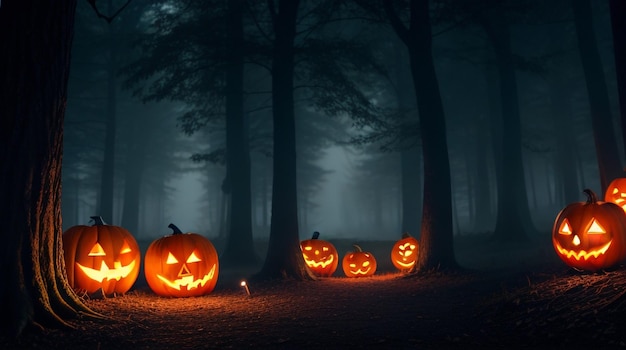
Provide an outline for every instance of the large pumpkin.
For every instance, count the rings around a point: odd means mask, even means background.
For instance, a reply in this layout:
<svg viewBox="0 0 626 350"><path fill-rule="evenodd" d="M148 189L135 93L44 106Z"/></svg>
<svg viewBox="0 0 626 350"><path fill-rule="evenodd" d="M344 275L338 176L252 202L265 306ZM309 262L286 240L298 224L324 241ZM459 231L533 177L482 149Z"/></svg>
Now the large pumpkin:
<svg viewBox="0 0 626 350"><path fill-rule="evenodd" d="M184 233L173 224L167 226L173 230L173 234L162 237L152 242L146 252L144 260L144 271L147 282L152 291L158 295L162 296L181 297L198 296L210 293L214 289L217 282L219 270L218 255L212 243L205 237L196 233Z"/></svg>
<svg viewBox="0 0 626 350"><path fill-rule="evenodd" d="M413 237L407 232L405 232L400 240L396 241L391 250L391 260L394 266L399 270L404 272L409 271L414 267L417 261L419 249L419 244L417 239Z"/></svg>
<svg viewBox="0 0 626 350"><path fill-rule="evenodd" d="M598 201L596 195L591 190L587 189L583 191L588 197L587 201L569 204L557 215L552 232L552 239L554 248L557 254L567 265L577 269L592 271L611 267L626 258L626 216L621 208L614 203Z"/></svg>
<svg viewBox="0 0 626 350"><path fill-rule="evenodd" d="M140 267L140 252L138 244L130 232L121 227L105 224L100 216L92 216L95 224L91 226L81 225L71 227L62 236L66 270L69 283L74 289L92 294L101 291L105 295L122 294L128 291L137 279Z"/></svg>
<svg viewBox="0 0 626 350"><path fill-rule="evenodd" d="M339 260L337 251L333 244L327 241L319 239L319 232L315 231L311 239L301 241L300 245L305 263L308 267L316 276L323 277L329 277L335 272L338 265Z"/></svg>
<svg viewBox="0 0 626 350"><path fill-rule="evenodd" d="M374 275L377 267L377 263L375 257L371 253L363 251L361 247L355 244L354 247L356 251L349 252L345 255L342 261L342 267L344 272L347 277L362 277Z"/></svg>
<svg viewBox="0 0 626 350"><path fill-rule="evenodd" d="M615 178L609 185L606 190L604 200L607 202L611 202L616 204L621 207L626 212L626 178Z"/></svg>

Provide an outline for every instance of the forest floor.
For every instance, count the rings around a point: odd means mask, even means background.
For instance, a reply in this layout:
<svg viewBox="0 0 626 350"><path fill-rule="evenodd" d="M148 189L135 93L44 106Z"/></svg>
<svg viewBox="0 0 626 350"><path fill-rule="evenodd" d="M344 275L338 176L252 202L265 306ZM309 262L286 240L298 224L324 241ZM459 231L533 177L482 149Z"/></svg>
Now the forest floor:
<svg viewBox="0 0 626 350"><path fill-rule="evenodd" d="M108 322L82 320L74 331L49 329L29 333L16 343L0 338L0 348L132 349L283 348L289 349L380 348L400 349L407 348L437 349L442 348L583 348L626 348L626 267L620 266L610 271L582 273L567 267L548 249L533 248L533 244L495 249L494 243L468 238L466 250L457 250L457 259L464 268L459 271L431 271L407 276L394 271L383 254L393 242L371 244L372 251L379 249L379 269L376 276L356 279L336 276L308 282L283 280L250 285L250 297L238 284L250 271L220 270L218 286L210 295L192 298L165 298L156 296L147 286L140 283L125 295L111 298L85 300L87 306L111 318Z"/></svg>

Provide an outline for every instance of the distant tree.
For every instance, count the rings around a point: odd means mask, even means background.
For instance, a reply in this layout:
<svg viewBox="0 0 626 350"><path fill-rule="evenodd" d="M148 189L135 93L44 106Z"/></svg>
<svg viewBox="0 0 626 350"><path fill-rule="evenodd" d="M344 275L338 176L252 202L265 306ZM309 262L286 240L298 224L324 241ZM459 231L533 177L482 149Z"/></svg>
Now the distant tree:
<svg viewBox="0 0 626 350"><path fill-rule="evenodd" d="M623 148L626 150L626 2L621 0L609 0L612 30L614 55L617 78L618 96L622 133Z"/></svg>
<svg viewBox="0 0 626 350"><path fill-rule="evenodd" d="M497 217L494 237L502 242L523 241L536 232L531 219L525 181L522 154L522 131L518 97L518 91L516 73L515 56L511 48L510 27L505 13L496 13L494 9L507 10L501 6L496 5L489 9L480 3L476 6L482 10L478 18L479 25L483 28L493 48L497 64L501 112L498 119L492 123L494 139L494 148L496 156L497 206ZM522 228L512 236L511 227Z"/></svg>
<svg viewBox="0 0 626 350"><path fill-rule="evenodd" d="M602 194L613 179L621 176L622 172L617 142L615 138L613 122L610 110L610 104L607 86L593 27L591 0L571 0L578 42L578 47L586 84L597 157Z"/></svg>
<svg viewBox="0 0 626 350"><path fill-rule="evenodd" d="M226 52L226 104L225 108L226 118L226 176L224 182L225 191L231 195L229 212L230 216L229 231L225 248L220 259L230 266L237 265L251 265L257 263L259 259L255 251L252 232L252 217L251 172L250 152L247 120L244 108L244 26L243 19L245 7L245 0L228 0L227 23L228 48Z"/></svg>
<svg viewBox="0 0 626 350"><path fill-rule="evenodd" d="M0 165L0 196L3 200L0 215L5 227L0 253L0 270L4 272L4 280L0 287L0 304L2 329L11 336L19 336L27 327L70 326L69 319L81 317L96 317L95 313L84 305L68 285L62 253L61 194L61 171L63 139L63 124L67 95L67 86L76 4L75 0L55 1L5 0L0 4L0 95Z"/></svg>

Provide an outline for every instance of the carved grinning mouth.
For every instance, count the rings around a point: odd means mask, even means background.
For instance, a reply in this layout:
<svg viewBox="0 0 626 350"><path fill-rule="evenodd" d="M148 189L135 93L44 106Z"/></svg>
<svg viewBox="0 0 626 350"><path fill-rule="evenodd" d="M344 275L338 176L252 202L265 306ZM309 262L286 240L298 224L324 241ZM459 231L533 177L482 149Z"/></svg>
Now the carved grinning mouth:
<svg viewBox="0 0 626 350"><path fill-rule="evenodd" d="M215 271L216 266L215 263L209 273L204 276L203 278L194 280L194 275L188 275L175 280L171 281L164 277L158 274L157 275L158 278L171 288L178 290L181 290L181 287L185 287L186 290L194 289L204 285L213 278Z"/></svg>
<svg viewBox="0 0 626 350"><path fill-rule="evenodd" d="M415 263L415 261L409 262L410 263L405 263L396 259L396 263L401 266L407 268L408 268L412 267Z"/></svg>
<svg viewBox="0 0 626 350"><path fill-rule="evenodd" d="M118 281L122 278L127 277L133 269L135 265L134 259L130 264L122 267L121 262L117 261L114 262L114 269L109 268L107 264L103 261L101 262L101 266L99 270L98 270L84 266L79 263L75 264L91 279L100 282L104 281L104 279L110 280L114 280Z"/></svg>
<svg viewBox="0 0 626 350"><path fill-rule="evenodd" d="M351 271L352 274L357 275L366 275L371 269L371 267L366 268L368 269L363 270L359 269L355 271Z"/></svg>
<svg viewBox="0 0 626 350"><path fill-rule="evenodd" d="M334 255L331 254L326 260L317 262L309 259L305 256L305 263L310 267L319 267L324 268L330 265L334 260Z"/></svg>
<svg viewBox="0 0 626 350"><path fill-rule="evenodd" d="M568 250L564 248L556 241L556 247L558 251L561 255L566 256L568 259L574 257L577 261L582 259L587 260L591 257L597 258L599 255L603 254L607 251L613 241L611 240L603 246L596 250L593 250L589 252L583 250L576 252L572 250Z"/></svg>

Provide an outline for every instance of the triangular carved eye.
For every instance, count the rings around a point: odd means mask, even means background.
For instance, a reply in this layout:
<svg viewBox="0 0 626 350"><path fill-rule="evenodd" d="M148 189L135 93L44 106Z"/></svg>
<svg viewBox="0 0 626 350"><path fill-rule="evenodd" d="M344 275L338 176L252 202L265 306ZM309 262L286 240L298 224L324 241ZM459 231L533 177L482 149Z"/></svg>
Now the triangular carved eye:
<svg viewBox="0 0 626 350"><path fill-rule="evenodd" d="M604 234L606 233L605 229L601 226L599 224L595 218L594 218L588 230L587 231L588 234Z"/></svg>
<svg viewBox="0 0 626 350"><path fill-rule="evenodd" d="M186 262L188 263L199 262L202 260L196 255L195 251L191 253Z"/></svg>
<svg viewBox="0 0 626 350"><path fill-rule="evenodd" d="M569 223L567 219L564 219L559 229L559 233L565 235L571 235L572 233L572 231Z"/></svg>
<svg viewBox="0 0 626 350"><path fill-rule="evenodd" d="M124 254L129 253L133 250L131 248L125 239L124 241L124 245L123 243L122 247L120 251L120 254Z"/></svg>
<svg viewBox="0 0 626 350"><path fill-rule="evenodd" d="M174 264L178 263L178 261L170 251L168 254L168 257L166 261L166 264Z"/></svg>
<svg viewBox="0 0 626 350"><path fill-rule="evenodd" d="M88 254L88 256L93 256L91 257L98 256L106 256L106 254L103 249L101 245L98 243L96 243Z"/></svg>

